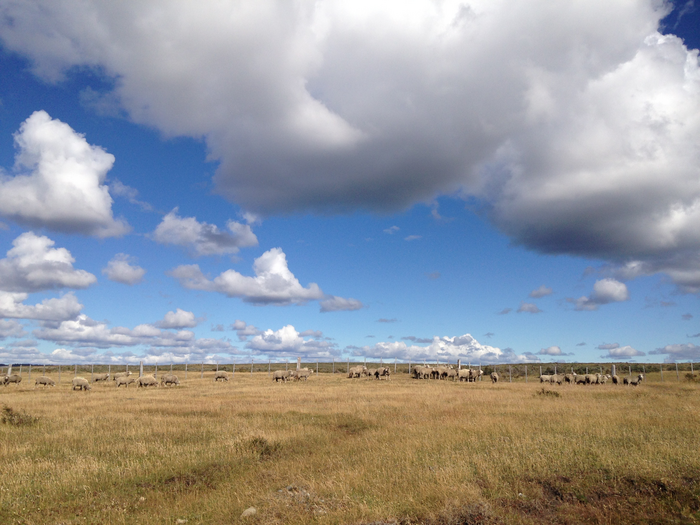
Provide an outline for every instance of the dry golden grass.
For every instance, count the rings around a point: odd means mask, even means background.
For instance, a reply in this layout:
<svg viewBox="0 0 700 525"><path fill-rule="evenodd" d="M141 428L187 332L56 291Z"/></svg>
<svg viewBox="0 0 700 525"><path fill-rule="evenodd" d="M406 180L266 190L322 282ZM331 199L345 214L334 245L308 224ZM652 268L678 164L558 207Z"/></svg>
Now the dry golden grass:
<svg viewBox="0 0 700 525"><path fill-rule="evenodd" d="M400 373L390 381L350 380L339 374L322 374L302 383L274 384L265 373L237 373L230 383L213 383L213 372L191 373L179 388L116 389L113 382L94 385L90 392L70 391L70 375L64 371L61 386L43 389L27 382L0 388L0 404L39 420L32 424L0 424L0 523L177 523L310 523L347 524L381 522L446 524L481 523L694 523L700 519L700 417L700 385L651 377L640 388L608 385L543 387L561 395L540 395L543 386L533 381L471 384L411 379ZM241 512L254 505L257 515L241 520Z"/></svg>

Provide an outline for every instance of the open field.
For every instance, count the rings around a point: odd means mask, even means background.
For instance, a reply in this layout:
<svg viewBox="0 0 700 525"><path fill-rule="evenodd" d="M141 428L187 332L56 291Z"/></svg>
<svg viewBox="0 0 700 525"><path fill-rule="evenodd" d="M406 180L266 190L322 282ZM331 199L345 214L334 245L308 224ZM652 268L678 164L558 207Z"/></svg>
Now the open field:
<svg viewBox="0 0 700 525"><path fill-rule="evenodd" d="M475 384L410 379L407 374L396 374L391 381L350 380L339 374L319 374L307 382L274 384L265 372L237 373L231 382L214 384L212 371L191 373L179 388L116 389L113 382L94 385L90 392L70 391L70 375L65 370L60 387L34 389L33 381L0 388L0 405L13 423L0 424L0 523L178 523L303 523L354 524L383 522L445 524L496 523L697 523L700 519L700 384L652 375L639 388L610 385L558 386L525 381ZM257 515L241 519L241 513L253 505Z"/></svg>

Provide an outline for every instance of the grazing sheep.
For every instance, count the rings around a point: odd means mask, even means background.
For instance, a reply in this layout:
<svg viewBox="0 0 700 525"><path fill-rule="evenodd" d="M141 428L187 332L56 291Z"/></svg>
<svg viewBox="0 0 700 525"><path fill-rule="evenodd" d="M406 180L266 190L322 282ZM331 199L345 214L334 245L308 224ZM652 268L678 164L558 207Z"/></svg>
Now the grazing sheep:
<svg viewBox="0 0 700 525"><path fill-rule="evenodd" d="M636 378L631 378L625 377L624 380L624 384L626 385L630 385L637 386L642 382L644 378L643 374L639 374Z"/></svg>
<svg viewBox="0 0 700 525"><path fill-rule="evenodd" d="M110 373L105 373L101 374L95 374L93 377L93 383L101 381L108 381L110 377Z"/></svg>
<svg viewBox="0 0 700 525"><path fill-rule="evenodd" d="M424 379L429 378L432 370L431 367L427 366L418 365L413 368L412 374L413 373L414 378L419 379Z"/></svg>
<svg viewBox="0 0 700 525"><path fill-rule="evenodd" d="M55 386L55 382L50 378L46 376L39 376L35 381L35 387L38 385L51 386L51 387Z"/></svg>
<svg viewBox="0 0 700 525"><path fill-rule="evenodd" d="M469 381L471 382L475 382L480 378L483 376L483 370L479 369L470 369Z"/></svg>
<svg viewBox="0 0 700 525"><path fill-rule="evenodd" d="M133 374L131 373L133 372L129 371L127 372L123 372L115 373L112 378L115 382L118 378L123 377L127 377Z"/></svg>
<svg viewBox="0 0 700 525"><path fill-rule="evenodd" d="M469 381L470 370L468 369L460 369L458 372L458 378L460 382L463 381Z"/></svg>
<svg viewBox="0 0 700 525"><path fill-rule="evenodd" d="M588 384L596 384L597 378L596 374L586 374L585 377L585 383Z"/></svg>
<svg viewBox="0 0 700 525"><path fill-rule="evenodd" d="M351 367L348 372L348 378L359 378L363 376L367 375L367 368L362 365L358 365L360 366Z"/></svg>
<svg viewBox="0 0 700 525"><path fill-rule="evenodd" d="M176 385L181 385L177 376L172 374L166 374L162 376L161 381L161 385L169 386Z"/></svg>
<svg viewBox="0 0 700 525"><path fill-rule="evenodd" d="M223 371L219 371L217 372L216 372L214 377L214 381L217 382L220 380L229 382L229 376L227 372Z"/></svg>
<svg viewBox="0 0 700 525"><path fill-rule="evenodd" d="M620 380L619 376L617 375L613 375L612 377L612 381L615 385L619 384Z"/></svg>
<svg viewBox="0 0 700 525"><path fill-rule="evenodd" d="M609 377L608 375L601 375L599 379L599 383L602 384L606 384Z"/></svg>
<svg viewBox="0 0 700 525"><path fill-rule="evenodd" d="M575 381L575 374L567 374L564 376L564 380L566 383L573 384Z"/></svg>
<svg viewBox="0 0 700 525"><path fill-rule="evenodd" d="M492 372L491 375L491 379L492 383L497 383L499 379L499 376L497 372Z"/></svg>
<svg viewBox="0 0 700 525"><path fill-rule="evenodd" d="M551 383L551 380L552 376L550 375L541 375L540 377L540 381L541 383L545 383L546 382Z"/></svg>
<svg viewBox="0 0 700 525"><path fill-rule="evenodd" d="M14 383L18 386L20 382L21 384L22 379L20 375L16 374L11 374L13 375L5 375L2 379L3 384L6 386L10 383Z"/></svg>
<svg viewBox="0 0 700 525"><path fill-rule="evenodd" d="M158 387L159 385L157 379L150 375L146 376L142 376L136 379L137 388L143 387L145 388L151 386Z"/></svg>
<svg viewBox="0 0 700 525"><path fill-rule="evenodd" d="M281 381L286 382L290 377L292 372L288 370L278 370L274 372L273 371L272 377L273 381L277 382Z"/></svg>
<svg viewBox="0 0 700 525"><path fill-rule="evenodd" d="M377 369L371 368L372 369L367 369L367 371L366 375L370 378L374 378Z"/></svg>
<svg viewBox="0 0 700 525"><path fill-rule="evenodd" d="M563 381L563 376L556 374L550 376L550 383L553 384L557 383L555 384L561 385Z"/></svg>
<svg viewBox="0 0 700 525"><path fill-rule="evenodd" d="M121 376L116 379L116 384L117 388L122 385L124 385L128 389L128 385L133 383L137 380L135 378L131 378L126 376Z"/></svg>
<svg viewBox="0 0 700 525"><path fill-rule="evenodd" d="M378 379L387 378L385 379L390 380L390 369L386 367L379 367L375 373L375 378Z"/></svg>
<svg viewBox="0 0 700 525"><path fill-rule="evenodd" d="M575 375L575 383L578 384L586 384L586 375Z"/></svg>
<svg viewBox="0 0 700 525"><path fill-rule="evenodd" d="M306 368L302 368L304 369L297 370L292 373L292 377L297 381L302 380L306 381L313 373L310 369Z"/></svg>
<svg viewBox="0 0 700 525"><path fill-rule="evenodd" d="M91 390L91 388L88 381L84 378L80 377L75 377L72 381L72 390L83 390L81 391Z"/></svg>

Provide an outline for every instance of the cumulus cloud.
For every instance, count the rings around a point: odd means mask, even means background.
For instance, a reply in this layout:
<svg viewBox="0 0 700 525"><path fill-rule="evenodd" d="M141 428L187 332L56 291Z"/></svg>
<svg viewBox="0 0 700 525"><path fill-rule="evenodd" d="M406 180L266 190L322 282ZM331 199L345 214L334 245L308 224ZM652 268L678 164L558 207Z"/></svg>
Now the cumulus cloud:
<svg viewBox="0 0 700 525"><path fill-rule="evenodd" d="M700 346L690 343L685 344L670 344L660 348L658 348L650 352L651 355L666 355L665 362L687 361L685 360L694 361L700 360Z"/></svg>
<svg viewBox="0 0 700 525"><path fill-rule="evenodd" d="M17 338L26 335L22 325L18 322L14 320L7 321L9 320L0 319L0 340L4 340L8 337Z"/></svg>
<svg viewBox="0 0 700 525"><path fill-rule="evenodd" d="M107 267L102 270L102 273L110 280L124 284L131 285L137 284L141 282L146 272L146 270L136 265L129 264L134 259L127 254L119 253L114 256L108 263Z"/></svg>
<svg viewBox="0 0 700 525"><path fill-rule="evenodd" d="M241 320L237 320L231 325L232 329L236 330L238 337L240 341L247 341L248 337L258 335L262 333L262 332L252 325L249 325L245 322Z"/></svg>
<svg viewBox="0 0 700 525"><path fill-rule="evenodd" d="M364 307L363 303L361 301L351 298L344 298L336 296L330 296L320 302L321 312L346 311L351 311L358 310Z"/></svg>
<svg viewBox="0 0 700 525"><path fill-rule="evenodd" d="M659 22L670 9L669 3L595 1L587 4L516 1L435 2L420 0L406 5L389 2L355 3L332 1L309 4L209 4L204 7L179 2L166 10L153 8L156 2L86 4L77 0L48 3L16 2L5 7L0 33L4 47L30 58L35 74L54 82L75 66L93 67L118 80L113 91L90 96L167 135L204 137L212 159L220 162L215 178L216 190L254 213L267 214L301 211L342 212L355 209L394 210L456 192L487 204L490 220L517 243L542 252L602 258L614 263L642 262L645 272L665 272L685 291L700 291L700 191L696 139L700 132L700 77L697 52L686 49L679 37L658 34Z"/></svg>
<svg viewBox="0 0 700 525"><path fill-rule="evenodd" d="M131 229L123 219L114 219L112 212L112 199L104 182L107 173L113 165L115 158L100 147L90 145L83 136L61 121L52 119L45 111L36 111L24 122L14 137L17 151L14 177L0 171L0 214L23 225L70 233L78 233L100 237L122 236Z"/></svg>
<svg viewBox="0 0 700 525"><path fill-rule="evenodd" d="M408 345L403 341L379 342L372 346L366 346L353 350L353 355L374 358L392 359L396 358L416 362L424 360L428 361L455 362L460 358L465 363L477 364L531 362L539 362L539 358L530 353L517 354L511 349L503 349L481 344L469 334L455 337L434 337L428 346Z"/></svg>
<svg viewBox="0 0 700 525"><path fill-rule="evenodd" d="M9 292L33 292L63 288L86 288L96 282L96 277L92 274L83 270L77 270L72 267L75 260L66 248L53 248L55 242L47 237L36 235L32 232L24 232L13 241L13 248L8 251L6 259L0 259L0 289Z"/></svg>
<svg viewBox="0 0 700 525"><path fill-rule="evenodd" d="M203 319L196 318L193 312L185 311L177 307L176 311L170 311L166 313L163 319L155 323L154 326L161 328L169 329L192 328L197 326Z"/></svg>
<svg viewBox="0 0 700 525"><path fill-rule="evenodd" d="M162 244L171 244L186 247L194 256L202 256L232 254L238 253L240 247L249 247L258 245L258 240L248 224L243 224L233 221L227 221L228 232L222 231L215 225L197 221L195 217L180 217L177 213L179 209L176 208L165 216L152 235L153 239Z"/></svg>
<svg viewBox="0 0 700 525"><path fill-rule="evenodd" d="M335 357L339 354L335 344L327 341L318 341L317 338L309 339L305 339L292 325L288 325L276 331L269 329L256 336L246 344L246 347L259 353L281 355L291 355L305 357L313 357L322 358Z"/></svg>
<svg viewBox="0 0 700 525"><path fill-rule="evenodd" d="M551 347L541 349L538 353L540 355L556 356L567 355L565 354L564 354L559 346L549 346Z"/></svg>
<svg viewBox="0 0 700 525"><path fill-rule="evenodd" d="M383 230L384 232L391 235L400 230L400 228L399 227L395 225Z"/></svg>
<svg viewBox="0 0 700 525"><path fill-rule="evenodd" d="M541 298L552 294L553 292L552 288L548 287L544 285L541 285L540 287L530 292L529 296L533 298Z"/></svg>
<svg viewBox="0 0 700 525"><path fill-rule="evenodd" d="M595 282L591 296L583 296L577 299L567 298L567 301L574 304L577 311L588 311L597 310L599 306L615 302L621 302L629 300L629 293L626 285L623 283L611 278L607 278Z"/></svg>
<svg viewBox="0 0 700 525"><path fill-rule="evenodd" d="M33 305L27 305L23 303L28 299L28 294L22 293L13 293L0 291L0 318L28 319L48 321L61 321L75 318L81 311L83 307L72 293L68 293L59 298L44 299L41 303Z"/></svg>
<svg viewBox="0 0 700 525"><path fill-rule="evenodd" d="M316 283L310 283L307 288L303 287L289 269L287 263L286 256L280 248L272 248L256 259L253 266L255 277L245 276L233 270L227 270L212 280L207 279L201 271L198 265L182 265L169 272L184 288L222 293L229 297L241 297L243 301L255 304L274 304L279 305L302 304L312 300L324 299L325 295Z"/></svg>
<svg viewBox="0 0 700 525"><path fill-rule="evenodd" d="M153 211L153 207L148 203L138 199L139 195L138 190L124 184L119 179L113 179L109 185L109 189L112 195L126 198L130 203L139 206L144 211Z"/></svg>
<svg viewBox="0 0 700 525"><path fill-rule="evenodd" d="M533 303L521 302L521 304L517 311L519 313L525 312L534 314L538 313L541 313L542 311L537 305Z"/></svg>
<svg viewBox="0 0 700 525"><path fill-rule="evenodd" d="M201 354L207 352L222 352L230 354L235 353L237 349L224 339L211 339L207 338L197 339L192 331L186 330L169 331L159 328L152 324L141 324L132 329L119 326L110 328L107 323L93 320L82 313L74 319L63 321L55 325L48 324L33 331L33 335L39 339L78 348L100 348L100 349L143 346L148 348L149 355L157 355L167 352L178 355ZM179 313L169 312L174 315L171 319L173 326Z"/></svg>
<svg viewBox="0 0 700 525"><path fill-rule="evenodd" d="M510 308L505 308L499 312L498 311L498 315L505 315L511 312L513 310Z"/></svg>
<svg viewBox="0 0 700 525"><path fill-rule="evenodd" d="M645 356L645 353L637 350L629 345L623 346L616 344L609 345L601 345L600 348L607 346L608 354L599 356L604 359L622 359L624 360L640 356Z"/></svg>

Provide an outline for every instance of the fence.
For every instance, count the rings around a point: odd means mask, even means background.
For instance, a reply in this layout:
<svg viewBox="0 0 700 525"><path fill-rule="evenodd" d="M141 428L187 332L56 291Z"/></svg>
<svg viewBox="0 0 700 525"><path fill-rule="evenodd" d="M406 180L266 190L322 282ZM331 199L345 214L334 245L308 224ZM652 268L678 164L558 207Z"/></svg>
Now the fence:
<svg viewBox="0 0 700 525"><path fill-rule="evenodd" d="M458 360L454 362L400 361L396 359L388 363L363 360L357 361L302 361L297 357L291 368L307 368L316 374L347 374L349 369L355 366L386 367L394 374L410 374L414 366L428 364L432 366L449 365L460 368L474 368L482 370L486 379L493 372L498 372L502 381L507 377L509 382L518 382L539 381L539 376L544 375L575 373L581 375L589 373L616 374L621 377L644 374L647 380L658 381L700 381L700 376L696 376L693 363L622 363L602 364L598 363L576 364L571 363L474 365L468 362L466 366ZM170 373L182 373L186 380L193 367L202 380L205 373L224 371L234 374L239 373L265 373L269 375L278 370L289 370L290 360L274 362L270 360L257 362L252 360L247 363L188 363L160 365L127 364L119 365L88 364L52 365L18 364L0 365L0 378L5 375L18 374L24 379L31 380L32 375L56 375L60 384L62 376L74 377L80 375L93 380L96 374L127 372L137 367L139 375L161 373L165 370Z"/></svg>

